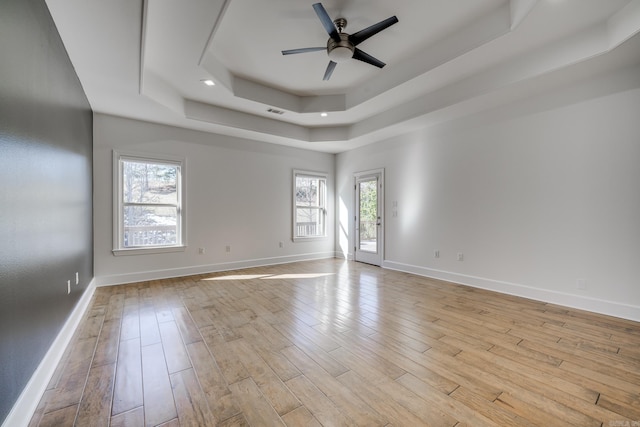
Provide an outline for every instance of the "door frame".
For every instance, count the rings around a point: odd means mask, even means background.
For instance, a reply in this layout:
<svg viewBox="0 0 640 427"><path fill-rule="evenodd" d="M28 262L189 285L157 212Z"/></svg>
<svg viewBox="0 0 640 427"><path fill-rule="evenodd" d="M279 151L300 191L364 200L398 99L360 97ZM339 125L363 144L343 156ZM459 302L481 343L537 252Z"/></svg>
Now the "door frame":
<svg viewBox="0 0 640 427"><path fill-rule="evenodd" d="M384 201L384 168L380 168L353 173L354 197L354 202L353 243L354 253L352 258L356 261L363 262L379 266L382 266L384 259L384 232L385 228ZM377 252L373 254L369 252L363 252L359 250L359 237L358 233L359 229L358 225L359 217L359 201L357 184L359 180L369 177L375 177L378 176L378 214L380 218L380 224L377 235ZM365 259L359 258L359 252L366 254Z"/></svg>

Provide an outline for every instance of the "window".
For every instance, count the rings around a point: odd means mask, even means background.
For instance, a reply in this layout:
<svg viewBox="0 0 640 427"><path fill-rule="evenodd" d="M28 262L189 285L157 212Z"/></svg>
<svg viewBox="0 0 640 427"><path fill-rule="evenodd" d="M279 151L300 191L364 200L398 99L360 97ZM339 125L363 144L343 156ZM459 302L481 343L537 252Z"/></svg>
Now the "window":
<svg viewBox="0 0 640 427"><path fill-rule="evenodd" d="M327 178L326 174L300 171L295 170L294 173L294 204L293 239L298 240L323 237L326 237L326 198Z"/></svg>
<svg viewBox="0 0 640 427"><path fill-rule="evenodd" d="M114 255L147 252L158 252L184 250L183 234L184 228L183 190L182 192L183 161L165 158L158 159L114 153L114 189L116 193L114 199Z"/></svg>

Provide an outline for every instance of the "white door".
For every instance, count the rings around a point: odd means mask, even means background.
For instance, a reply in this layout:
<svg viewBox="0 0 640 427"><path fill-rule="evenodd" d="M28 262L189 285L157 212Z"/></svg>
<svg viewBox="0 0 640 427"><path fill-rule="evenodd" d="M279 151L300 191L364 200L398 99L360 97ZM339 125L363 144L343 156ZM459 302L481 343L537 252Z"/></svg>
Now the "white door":
<svg viewBox="0 0 640 427"><path fill-rule="evenodd" d="M355 260L379 266L381 266L383 258L383 190L383 170L360 173L355 175L355 199L356 203L355 210Z"/></svg>

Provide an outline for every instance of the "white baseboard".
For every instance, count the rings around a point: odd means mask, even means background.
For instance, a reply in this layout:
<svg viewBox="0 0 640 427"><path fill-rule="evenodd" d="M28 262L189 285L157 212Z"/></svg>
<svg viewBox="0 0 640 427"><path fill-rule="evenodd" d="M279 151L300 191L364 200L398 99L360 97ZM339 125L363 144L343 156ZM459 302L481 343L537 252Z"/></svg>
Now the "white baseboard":
<svg viewBox="0 0 640 427"><path fill-rule="evenodd" d="M401 271L423 276L447 281L511 295L527 298L559 305L607 315L634 321L640 321L640 306L628 304L550 290L531 287L519 284L495 280L417 266L391 261L383 261L383 268Z"/></svg>
<svg viewBox="0 0 640 427"><path fill-rule="evenodd" d="M92 280L73 310L34 373L18 398L12 409L3 423L1 427L27 427L51 378L82 318L87 309L96 288L95 281Z"/></svg>
<svg viewBox="0 0 640 427"><path fill-rule="evenodd" d="M146 281L163 279L224 271L289 263L301 261L306 261L336 257L336 253L332 251L330 252L323 252L302 254L296 255L246 260L186 267L130 273L101 276L94 278L97 287L116 285Z"/></svg>
<svg viewBox="0 0 640 427"><path fill-rule="evenodd" d="M352 253L347 253L340 251L336 251L334 257L339 259L343 259L349 261L353 261L354 259L354 257Z"/></svg>

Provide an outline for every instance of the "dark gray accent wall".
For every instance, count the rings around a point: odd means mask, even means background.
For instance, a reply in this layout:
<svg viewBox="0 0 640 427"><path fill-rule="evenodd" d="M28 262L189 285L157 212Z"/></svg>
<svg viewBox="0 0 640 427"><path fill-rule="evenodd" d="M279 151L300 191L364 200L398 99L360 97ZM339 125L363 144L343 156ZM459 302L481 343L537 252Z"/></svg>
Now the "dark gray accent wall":
<svg viewBox="0 0 640 427"><path fill-rule="evenodd" d="M92 111L50 15L44 0L0 0L0 423L4 420L93 277L92 186ZM67 280L71 280L71 293L67 294ZM79 275L79 284L75 285L76 271Z"/></svg>

